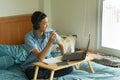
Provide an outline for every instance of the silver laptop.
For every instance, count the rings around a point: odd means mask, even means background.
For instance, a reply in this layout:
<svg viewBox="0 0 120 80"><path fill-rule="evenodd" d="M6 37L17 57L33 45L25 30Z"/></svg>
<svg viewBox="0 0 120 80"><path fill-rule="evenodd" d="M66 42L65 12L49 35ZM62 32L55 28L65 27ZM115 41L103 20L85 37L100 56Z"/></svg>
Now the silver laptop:
<svg viewBox="0 0 120 80"><path fill-rule="evenodd" d="M84 60L86 58L86 54L87 54L90 42L90 35L89 33L89 38L87 46L85 51L83 52L77 52L69 54L67 54L67 53L63 55L62 60L63 61L71 61L80 60Z"/></svg>

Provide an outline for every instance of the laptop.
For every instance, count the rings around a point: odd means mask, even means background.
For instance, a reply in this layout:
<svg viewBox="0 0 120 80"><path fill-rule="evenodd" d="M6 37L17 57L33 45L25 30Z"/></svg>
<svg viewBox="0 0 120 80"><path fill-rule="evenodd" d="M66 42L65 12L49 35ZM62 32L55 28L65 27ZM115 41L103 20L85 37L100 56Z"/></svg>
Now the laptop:
<svg viewBox="0 0 120 80"><path fill-rule="evenodd" d="M83 52L77 52L69 54L67 54L67 53L62 56L62 61L70 61L83 60L86 58L86 54L87 54L90 42L90 35L89 33L89 38L87 46L85 51Z"/></svg>

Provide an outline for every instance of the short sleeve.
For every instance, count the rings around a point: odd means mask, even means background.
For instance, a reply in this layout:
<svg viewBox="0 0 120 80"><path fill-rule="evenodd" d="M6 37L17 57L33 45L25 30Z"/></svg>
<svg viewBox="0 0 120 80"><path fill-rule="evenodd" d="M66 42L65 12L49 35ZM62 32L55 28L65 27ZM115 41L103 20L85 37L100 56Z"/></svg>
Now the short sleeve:
<svg viewBox="0 0 120 80"><path fill-rule="evenodd" d="M56 33L56 38L54 42L54 44L60 43L58 42L61 41L62 38Z"/></svg>
<svg viewBox="0 0 120 80"><path fill-rule="evenodd" d="M36 46L35 41L33 37L29 35L26 35L25 40L26 49L27 49L29 53L32 52L33 49L37 48L37 44Z"/></svg>

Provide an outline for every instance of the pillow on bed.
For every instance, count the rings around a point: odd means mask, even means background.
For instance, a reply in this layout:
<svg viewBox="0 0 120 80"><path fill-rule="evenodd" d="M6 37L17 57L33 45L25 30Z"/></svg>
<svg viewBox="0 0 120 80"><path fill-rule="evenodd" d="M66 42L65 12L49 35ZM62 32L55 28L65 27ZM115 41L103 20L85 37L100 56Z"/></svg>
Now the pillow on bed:
<svg viewBox="0 0 120 80"><path fill-rule="evenodd" d="M10 45L0 44L0 57L3 56L8 56L13 57L16 63L20 63L26 60L27 55L27 51L24 46L24 44L16 45Z"/></svg>
<svg viewBox="0 0 120 80"><path fill-rule="evenodd" d="M75 51L75 47L77 36L75 35L61 35L63 44L65 49L65 53L71 53ZM52 54L53 56L59 54L57 55L60 55L60 50L58 45L56 44L54 45L52 45ZM56 53L57 53L57 54L53 54Z"/></svg>
<svg viewBox="0 0 120 80"><path fill-rule="evenodd" d="M65 49L65 53L73 53L75 51L75 47L77 36L71 35L61 35L63 39L62 41Z"/></svg>
<svg viewBox="0 0 120 80"><path fill-rule="evenodd" d="M6 69L14 64L14 59L12 57L8 56L1 56L0 59L0 69Z"/></svg>

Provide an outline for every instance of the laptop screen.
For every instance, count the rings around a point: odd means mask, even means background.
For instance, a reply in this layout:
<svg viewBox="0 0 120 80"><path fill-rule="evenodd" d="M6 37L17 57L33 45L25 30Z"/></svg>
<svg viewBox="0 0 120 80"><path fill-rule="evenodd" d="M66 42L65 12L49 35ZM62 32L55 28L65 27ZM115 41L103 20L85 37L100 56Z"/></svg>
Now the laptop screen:
<svg viewBox="0 0 120 80"><path fill-rule="evenodd" d="M90 43L90 36L89 34L89 38L87 46L85 51L83 52L82 52L78 53L80 52L76 53L77 52L69 54L64 54L62 58L62 61L67 61L80 60L84 60L86 56Z"/></svg>
<svg viewBox="0 0 120 80"><path fill-rule="evenodd" d="M89 38L87 46L85 52L87 52L89 48L90 42L90 35L89 33Z"/></svg>

